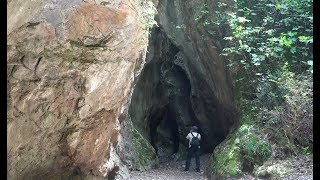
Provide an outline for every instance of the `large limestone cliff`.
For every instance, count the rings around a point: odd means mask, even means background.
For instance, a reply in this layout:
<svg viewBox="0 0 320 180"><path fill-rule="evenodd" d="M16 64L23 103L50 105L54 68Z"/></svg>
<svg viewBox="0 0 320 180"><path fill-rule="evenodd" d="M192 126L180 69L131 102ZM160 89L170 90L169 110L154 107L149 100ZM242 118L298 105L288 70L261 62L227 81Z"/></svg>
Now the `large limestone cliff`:
<svg viewBox="0 0 320 180"><path fill-rule="evenodd" d="M62 0L34 1L22 0L8 2L8 39L7 48L8 52L7 65L8 70L7 79L8 88L7 93L7 118L7 149L8 179L65 179L77 177L105 177L115 172L121 171L125 175L126 168L118 154L118 142L122 140L119 134L120 124L126 114L126 108L135 79L143 67L148 41L148 24L152 24L154 10L151 2L134 0L89 0L85 1L79 0L66 1Z"/></svg>
<svg viewBox="0 0 320 180"><path fill-rule="evenodd" d="M206 0L75 0L66 1L61 0L17 0L8 2L8 20L7 99L8 179L95 179L112 178L118 174L118 178L128 179L128 170L147 170L159 164L157 156L184 153L187 144L185 137L191 125L199 126L202 137L202 152L211 152L227 135L232 125L238 121L234 102L232 82L224 58L218 55L221 51L221 30L219 26L210 27L213 32L200 25L196 18L202 11L201 7L208 6L211 13L217 8L217 2ZM150 29L155 24L154 17L157 11L157 25Z"/></svg>
<svg viewBox="0 0 320 180"><path fill-rule="evenodd" d="M137 129L150 139L150 141L160 155L168 155L180 152L187 144L186 136L189 130L192 125L197 125L200 129L202 136L201 148L203 152L212 152L215 147L224 140L233 125L237 124L238 116L234 101L233 86L229 71L226 65L226 59L220 55L222 48L222 35L223 31L220 26L214 24L204 25L199 19L209 15L214 15L219 3L225 1L193 0L154 0L158 13L155 18L159 27L153 29L149 43L146 65L134 90L129 111L131 118ZM204 14L204 6L208 12Z"/></svg>

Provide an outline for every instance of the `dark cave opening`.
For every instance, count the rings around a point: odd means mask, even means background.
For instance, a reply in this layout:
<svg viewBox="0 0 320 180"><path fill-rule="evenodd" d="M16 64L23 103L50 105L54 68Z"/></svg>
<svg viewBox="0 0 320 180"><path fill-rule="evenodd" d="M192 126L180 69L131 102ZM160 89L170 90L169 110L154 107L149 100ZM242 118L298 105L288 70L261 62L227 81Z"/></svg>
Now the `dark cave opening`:
<svg viewBox="0 0 320 180"><path fill-rule="evenodd" d="M178 153L182 154L186 153L188 143L186 137L189 132L191 126L198 126L201 137L201 153L212 153L215 146L222 142L226 136L231 125L225 115L225 110L220 105L213 92L209 89L206 81L203 77L186 71L185 67L177 62L178 55L183 53L167 36L160 28L155 28L151 33L146 60L146 64L139 77L133 93L129 111L134 127L150 142L159 157L169 157ZM190 79L192 75L196 75L198 83L197 91L203 94L192 94L192 84Z"/></svg>
<svg viewBox="0 0 320 180"><path fill-rule="evenodd" d="M191 88L190 83L185 73L182 68L176 65L167 62L163 62L161 66L165 73L162 74L158 83L157 86L161 86L163 88L158 88L155 94L164 94L163 98L165 98L165 105L155 108L150 114L147 119L149 130L150 143L154 148L158 156L169 156L178 153L180 145L186 143L184 134L188 132L188 127L192 125L197 125L199 124L194 114L191 106L190 95Z"/></svg>
<svg viewBox="0 0 320 180"><path fill-rule="evenodd" d="M158 146L163 144L167 146L171 146L173 147L169 149L172 149L171 153L174 154L178 152L179 148L179 138L178 125L176 121L174 111L167 106L164 109L163 113L160 117L155 119L151 118L152 121L149 121L150 134L150 138L151 144L154 148L158 156L161 155L158 150ZM161 131L165 132L161 134L164 134L168 136L164 137L159 137L161 133ZM162 139L162 143L160 140L160 143L158 139ZM167 137L167 141L165 140Z"/></svg>

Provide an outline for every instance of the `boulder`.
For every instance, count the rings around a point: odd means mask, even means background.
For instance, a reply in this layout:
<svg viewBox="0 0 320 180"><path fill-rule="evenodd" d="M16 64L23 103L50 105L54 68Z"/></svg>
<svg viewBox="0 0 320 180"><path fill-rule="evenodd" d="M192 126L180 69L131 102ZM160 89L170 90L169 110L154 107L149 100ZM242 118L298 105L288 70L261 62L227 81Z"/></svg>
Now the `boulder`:
<svg viewBox="0 0 320 180"><path fill-rule="evenodd" d="M95 177L100 178L107 177L110 173L121 172L125 175L126 169L116 150L118 145L121 116L127 116L123 110L127 105L133 85L135 79L143 67L148 40L148 23L153 21L153 15L145 11L153 12L152 4L145 1L120 0L116 1L85 1L77 0L67 1L59 0L37 1L17 1L8 2L8 18L7 69L8 99L7 152L8 179L67 179L75 177L91 178Z"/></svg>

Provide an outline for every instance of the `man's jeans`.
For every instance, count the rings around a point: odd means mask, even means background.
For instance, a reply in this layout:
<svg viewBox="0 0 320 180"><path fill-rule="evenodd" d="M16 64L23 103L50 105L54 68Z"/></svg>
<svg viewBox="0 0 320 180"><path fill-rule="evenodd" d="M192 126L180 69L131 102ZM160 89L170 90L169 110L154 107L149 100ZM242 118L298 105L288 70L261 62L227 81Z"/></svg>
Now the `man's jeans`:
<svg viewBox="0 0 320 180"><path fill-rule="evenodd" d="M195 154L196 162L196 170L199 171L200 171L200 158L199 156L200 152L200 148L196 146L194 148L193 146L189 148L187 156L186 165L185 170L189 170L192 156L194 155L192 154Z"/></svg>

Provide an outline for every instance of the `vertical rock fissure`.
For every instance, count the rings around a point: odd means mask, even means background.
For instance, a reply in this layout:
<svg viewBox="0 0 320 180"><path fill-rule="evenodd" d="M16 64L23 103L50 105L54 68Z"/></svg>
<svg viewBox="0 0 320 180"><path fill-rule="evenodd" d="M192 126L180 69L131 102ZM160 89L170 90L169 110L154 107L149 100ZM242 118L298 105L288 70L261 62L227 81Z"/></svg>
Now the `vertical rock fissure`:
<svg viewBox="0 0 320 180"><path fill-rule="evenodd" d="M185 137L191 126L196 125L201 129L200 123L194 111L191 100L191 83L189 77L183 64L180 64L178 57L181 52L179 48L170 40L161 28L155 28L151 34L146 61L147 63L144 68L135 87L131 101L129 110L131 119L135 128L150 142L161 161L161 157L168 157L177 153L185 153L188 143ZM213 149L206 145L208 139L205 135L202 142L204 152L212 152Z"/></svg>
<svg viewBox="0 0 320 180"><path fill-rule="evenodd" d="M151 116L151 117L148 121L148 122L150 129L150 138L151 144L155 150L158 157L162 155L159 151L158 145L159 146L161 147L161 143L165 143L170 146L171 146L171 151L168 153L173 154L174 154L178 152L179 148L179 136L178 125L176 121L175 114L175 112L168 107L170 106L166 106L163 110L157 111L162 113L163 114L159 117ZM162 142L159 142L159 139L162 139Z"/></svg>

